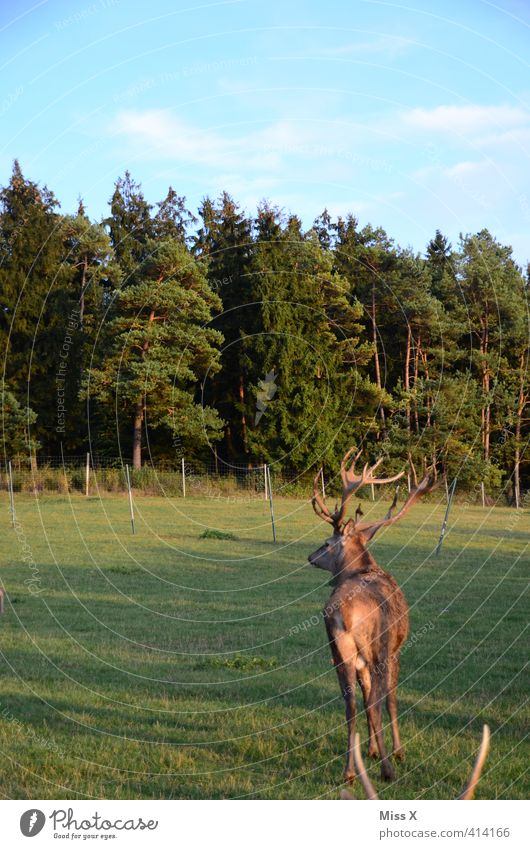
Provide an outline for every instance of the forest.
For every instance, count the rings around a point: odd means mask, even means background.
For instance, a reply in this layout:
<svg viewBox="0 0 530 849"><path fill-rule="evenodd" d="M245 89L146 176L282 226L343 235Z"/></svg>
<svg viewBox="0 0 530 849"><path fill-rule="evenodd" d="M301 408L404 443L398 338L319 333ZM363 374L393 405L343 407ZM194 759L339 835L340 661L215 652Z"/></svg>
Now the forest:
<svg viewBox="0 0 530 849"><path fill-rule="evenodd" d="M35 465L60 454L130 457L136 469L149 462L175 468L182 457L248 467L265 462L302 471L324 465L333 469L350 444L362 445L369 456L387 455L386 470L406 457L436 459L448 476L458 474L461 487L471 490L483 481L490 492L502 492L517 507L530 483L528 456L530 379L529 374L528 270L517 266L510 246L500 244L488 230L462 235L455 247L437 230L422 254L397 244L381 227L360 224L354 214L334 219L325 209L308 230L297 216L264 201L250 215L227 193L203 200L195 216L172 187L157 204L148 203L141 187L127 171L110 189L108 216L97 223L89 218L81 199L76 214L65 214L51 190L27 178L16 160L8 184L0 190L0 326L3 461L30 456Z"/></svg>

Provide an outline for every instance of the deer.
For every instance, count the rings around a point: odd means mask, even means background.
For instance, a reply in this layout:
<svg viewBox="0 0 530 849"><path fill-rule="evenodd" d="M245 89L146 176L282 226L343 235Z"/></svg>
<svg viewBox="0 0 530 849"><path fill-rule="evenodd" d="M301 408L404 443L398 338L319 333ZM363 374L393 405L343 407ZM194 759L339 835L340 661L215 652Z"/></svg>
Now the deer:
<svg viewBox="0 0 530 849"><path fill-rule="evenodd" d="M481 744L470 775L463 789L456 800L469 800L473 799L476 787L480 779L482 769L488 754L490 742L490 730L488 725L484 723L483 727ZM379 800L379 797L368 775L362 758L360 744L359 734L356 732L353 752L355 769L360 780L366 796L368 800ZM354 798L350 791L343 789L340 794L342 800L353 800Z"/></svg>
<svg viewBox="0 0 530 849"><path fill-rule="evenodd" d="M399 652L408 635L408 606L403 593L394 578L378 565L366 546L379 530L400 520L420 497L430 491L436 483L436 467L427 468L424 463L424 477L418 482L415 468L410 457L411 489L401 509L394 515L397 499L397 492L387 513L382 520L361 522L362 512L359 505L354 519L345 517L352 495L364 486L389 484L402 478L405 472L383 479L373 475L384 459L379 459L371 467L367 462L360 474L355 474L355 465L361 455L360 450L347 465L356 448L351 448L343 457L340 468L342 487L341 504L331 513L317 487L321 471L314 478L312 504L317 516L333 527L333 534L307 558L311 565L332 572L334 589L322 612L334 664L345 705L348 742L344 780L351 785L355 781L354 750L356 727L356 684L359 680L368 721L370 757L380 757L382 779L394 781L394 769L386 750L382 724L382 702L386 702L392 734L392 755L397 761L404 758L399 732L397 710L397 687L399 675Z"/></svg>

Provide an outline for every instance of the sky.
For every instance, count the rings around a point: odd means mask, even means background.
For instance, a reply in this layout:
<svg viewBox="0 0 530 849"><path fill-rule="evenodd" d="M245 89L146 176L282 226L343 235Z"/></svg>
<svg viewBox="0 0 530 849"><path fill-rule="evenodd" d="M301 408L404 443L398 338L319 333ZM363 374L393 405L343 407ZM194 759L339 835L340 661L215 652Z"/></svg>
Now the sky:
<svg viewBox="0 0 530 849"><path fill-rule="evenodd" d="M81 195L90 216L98 220L106 214L115 179L129 169L151 203L162 199L171 184L195 212L203 197L227 191L249 212L263 199L300 216L307 228L326 206L333 216L353 213L361 223L381 226L401 245L422 252L438 227L457 246L459 235L487 227L502 243L513 245L515 259L524 267L530 259L530 0L443 0L410 0L404 4L377 0L237 0L207 3L190 0L41 0L37 2L2 0L0 7L0 185L7 183L15 156L26 176L50 187L66 212L74 212Z"/></svg>

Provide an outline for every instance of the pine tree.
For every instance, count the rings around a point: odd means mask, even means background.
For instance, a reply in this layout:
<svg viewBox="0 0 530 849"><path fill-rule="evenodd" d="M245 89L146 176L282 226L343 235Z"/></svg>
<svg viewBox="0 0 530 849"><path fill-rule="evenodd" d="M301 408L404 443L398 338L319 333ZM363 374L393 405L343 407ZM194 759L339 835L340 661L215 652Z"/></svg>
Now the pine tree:
<svg viewBox="0 0 530 849"><path fill-rule="evenodd" d="M385 389L387 385L386 375L385 348L382 335L382 324L387 320L389 335L394 333L393 322L388 320L394 316L395 305L392 298L393 279L398 265L398 257L393 243L382 228L373 228L370 224L359 231L357 219L350 215L345 221L338 220L338 236L335 250L336 264L339 271L350 283L354 295L363 306L365 327L369 332L373 348L373 378L381 397L379 412L382 434L386 429Z"/></svg>
<svg viewBox="0 0 530 849"><path fill-rule="evenodd" d="M215 374L219 369L219 346L222 340L221 334L209 326L213 312L221 308L220 300L209 287L201 264L193 258L181 241L168 240L158 243L147 243L148 256L137 269L134 283L122 289L117 296L116 317L109 323L108 332L112 345L101 367L90 370L85 392L89 398L105 406L109 415L114 407L124 416L132 434L133 467L141 468L143 448L154 431L160 430L166 445L166 456L170 453L171 440L174 446L193 454L210 440L217 439L223 425L216 411L199 403L196 398L196 386L208 374Z"/></svg>
<svg viewBox="0 0 530 849"><path fill-rule="evenodd" d="M154 237L159 240L175 239L184 243L187 239L189 226L197 222L196 217L186 208L186 199L178 195L170 185L167 195L164 200L156 204L157 211L153 219L153 227Z"/></svg>
<svg viewBox="0 0 530 849"><path fill-rule="evenodd" d="M467 332L471 338L471 361L481 381L483 400L481 410L483 456L486 463L490 460L492 433L502 424L492 418L496 387L496 376L508 352L506 346L510 336L509 329L518 322L518 301L514 296L521 288L521 276L511 256L511 248L499 244L486 229L476 235L463 237L460 253L457 258L457 279L458 291L467 316Z"/></svg>
<svg viewBox="0 0 530 849"><path fill-rule="evenodd" d="M252 323L254 308L251 304L249 276L253 251L250 222L230 196L225 191L215 204L207 197L203 202L200 209L201 225L194 246L195 253L207 262L209 286L222 299L223 310L211 324L222 333L224 340L221 356L221 370L214 383L209 380L205 388L205 397L217 410L227 424L219 450L224 459L230 463L248 462L247 420L246 413L247 377L242 365L242 348L240 340L247 332Z"/></svg>
<svg viewBox="0 0 530 849"><path fill-rule="evenodd" d="M0 395L0 411L2 434L2 450L4 465L10 460L16 461L22 458L34 457L36 452L40 449L40 445L32 435L33 427L37 418L35 412L28 407L22 407L12 393L4 390Z"/></svg>
<svg viewBox="0 0 530 849"><path fill-rule="evenodd" d="M116 181L114 192L110 201L110 214L103 223L108 227L112 246L121 271L124 286L134 282L134 275L139 266L146 258L150 241L155 236L153 220L151 216L151 206L145 199L140 185L135 182L127 170L124 176Z"/></svg>
<svg viewBox="0 0 530 849"><path fill-rule="evenodd" d="M252 333L245 341L245 367L249 376L247 418L255 422L248 432L248 443L251 454L277 464L304 468L326 460L334 464L342 451L365 431L375 412L378 392L366 375L366 364L371 357L371 347L359 340L361 307L349 294L347 282L334 271L332 254L323 248L314 230L304 235L299 220L293 215L284 223L278 210L262 204L256 222L256 246L252 279L256 321Z"/></svg>
<svg viewBox="0 0 530 849"><path fill-rule="evenodd" d="M60 215L56 211L58 203L50 191L25 178L17 161L15 161L10 182L0 193L0 246L3 254L0 269L0 348L5 366L5 388L12 392L19 403L27 403L38 415L34 435L42 444L46 452L56 453L62 436L58 432L58 404L54 377L67 331L68 318L71 304L70 269L63 264L64 252Z"/></svg>

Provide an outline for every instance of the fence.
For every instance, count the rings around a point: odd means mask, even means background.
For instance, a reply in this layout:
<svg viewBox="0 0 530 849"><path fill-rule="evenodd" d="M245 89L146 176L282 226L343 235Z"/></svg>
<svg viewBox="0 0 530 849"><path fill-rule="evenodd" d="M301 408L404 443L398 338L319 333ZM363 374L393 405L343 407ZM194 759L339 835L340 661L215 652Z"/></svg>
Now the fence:
<svg viewBox="0 0 530 849"><path fill-rule="evenodd" d="M267 499L269 475L275 496L308 497L312 491L315 469L301 471L292 467L270 465L238 466L225 463L219 458L211 458L208 462L191 461L181 457L172 465L166 462L147 463L140 469L133 469L131 458L85 455L42 457L37 462L26 457L18 457L11 460L13 493L83 493L89 495L120 493L128 493L127 466L129 467L131 485L136 494L175 497L202 497L232 500ZM340 479L335 468L332 474L323 474L321 482L331 503L340 496ZM458 490L456 500L486 505L492 501L485 496L482 484L467 492ZM359 491L358 497L367 500L390 499L395 487L377 487L377 494L369 486ZM0 491L10 491L7 463L0 475ZM494 503L510 503L506 489L495 494ZM527 506L529 493L522 500ZM404 479L405 491L408 485Z"/></svg>
<svg viewBox="0 0 530 849"><path fill-rule="evenodd" d="M124 493L128 491L127 469L129 469L131 487L139 494L190 497L229 498L235 500L246 500L256 498L269 499L271 484L276 495L302 495L306 497L310 493L314 472L300 473L293 469L276 470L265 465L251 467L230 465L219 460L203 463L189 461L183 458L172 468L166 463L144 465L141 469L134 469L129 458L78 455L66 457L43 457L37 464L26 458L16 458L11 462L13 492L65 494L70 493L98 494L105 493ZM6 466L5 474L0 475L0 490L9 490L9 474Z"/></svg>

